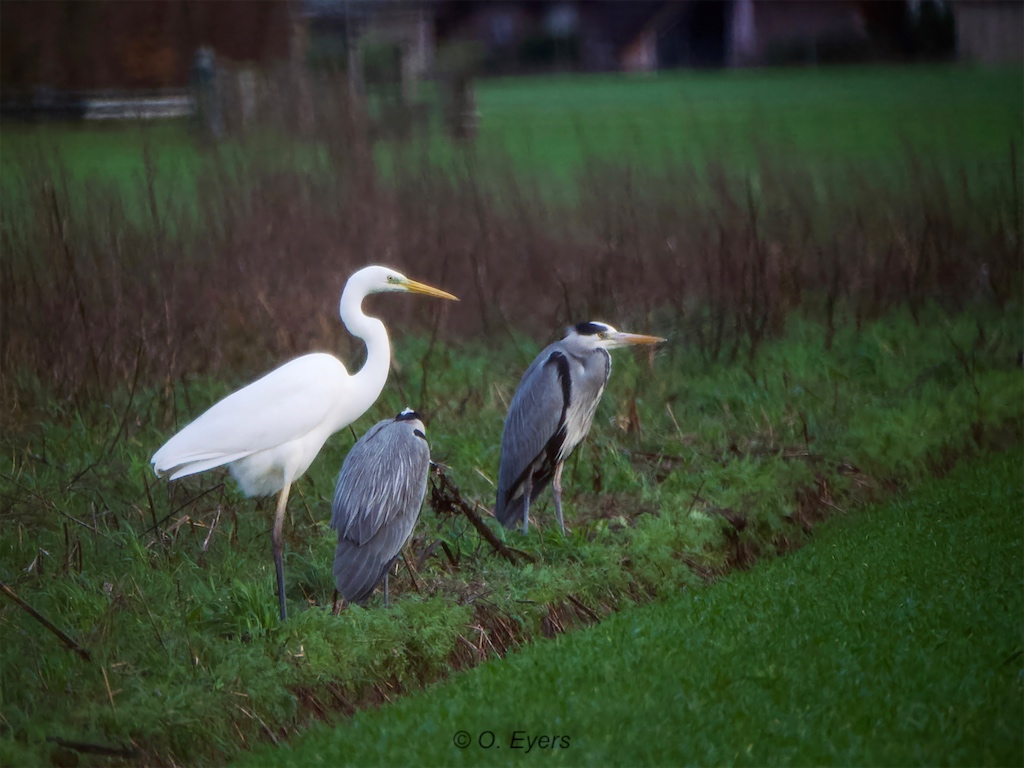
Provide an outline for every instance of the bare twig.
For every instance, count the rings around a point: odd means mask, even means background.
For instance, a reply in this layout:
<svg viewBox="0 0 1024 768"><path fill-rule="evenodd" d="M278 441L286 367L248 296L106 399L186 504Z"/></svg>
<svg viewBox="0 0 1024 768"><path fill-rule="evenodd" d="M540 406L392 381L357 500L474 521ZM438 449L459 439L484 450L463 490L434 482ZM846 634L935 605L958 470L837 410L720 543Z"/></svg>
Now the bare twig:
<svg viewBox="0 0 1024 768"><path fill-rule="evenodd" d="M596 622L600 621L600 616L595 612L584 604L573 595L571 594L567 594L567 599L576 607L587 615L591 619Z"/></svg>
<svg viewBox="0 0 1024 768"><path fill-rule="evenodd" d="M459 566L459 560L455 556L451 549L446 542L442 540L440 543L442 549L445 553L448 558L451 565L457 569Z"/></svg>
<svg viewBox="0 0 1024 768"><path fill-rule="evenodd" d="M68 749L87 754L92 754L130 759L134 759L139 756L135 749L123 747L112 747L104 745L81 742L69 741L59 737L50 736L46 738L46 741Z"/></svg>
<svg viewBox="0 0 1024 768"><path fill-rule="evenodd" d="M256 713L254 709L250 711L240 705L236 705L236 708L245 715L251 719L257 720L260 724L265 732L276 746L280 746L279 740L276 737L265 721Z"/></svg>
<svg viewBox="0 0 1024 768"><path fill-rule="evenodd" d="M421 552L417 558L416 565L417 570L421 569L426 562L442 544L442 540L436 540L423 550Z"/></svg>
<svg viewBox="0 0 1024 768"><path fill-rule="evenodd" d="M129 392L129 397L117 429L109 446L105 446L100 455L104 458L108 456L124 433L131 411L135 399L137 387L142 367L141 363L144 351L143 344L143 340L140 336L135 356L135 366L131 386Z"/></svg>
<svg viewBox="0 0 1024 768"><path fill-rule="evenodd" d="M494 645L491 640L488 632L480 625L474 625L472 628L476 629L481 639L481 648L484 641L486 642L495 655L495 656L500 658L502 655ZM486 654L484 651L484 655L486 658Z"/></svg>
<svg viewBox="0 0 1024 768"><path fill-rule="evenodd" d="M83 647L54 625L37 611L18 596L13 589L3 582L0 582L0 590L23 609L53 633L71 650L87 661L91 661L91 656L89 651Z"/></svg>
<svg viewBox="0 0 1024 768"><path fill-rule="evenodd" d="M461 641L470 651L474 655L481 661L485 660L486 655L482 648L475 646L467 639L462 634L457 635L457 640Z"/></svg>
<svg viewBox="0 0 1024 768"><path fill-rule="evenodd" d="M51 509L59 515L68 519L107 539L112 543L119 548L123 548L123 543L117 541L101 531L96 527L80 520L57 507L52 501L40 493L26 486L20 482L18 478L6 473L0 473L0 478L6 479L37 500L44 506ZM69 485L63 490L68 490L71 486Z"/></svg>
<svg viewBox="0 0 1024 768"><path fill-rule="evenodd" d="M690 505L687 512L687 517L691 514L697 502L701 498L700 495L701 491L705 483L705 479L702 479L700 484L696 492L695 492Z"/></svg>
<svg viewBox="0 0 1024 768"><path fill-rule="evenodd" d="M162 648L167 651L166 645L165 645L161 634L146 600L146 599L134 577L131 577L132 582L135 587L136 592L147 614L156 635L158 641Z"/></svg>
<svg viewBox="0 0 1024 768"><path fill-rule="evenodd" d="M212 492L224 488L223 481L205 490L195 496L190 498L162 518L145 531L143 535L147 535L153 531L173 516L189 505L202 498Z"/></svg>
<svg viewBox="0 0 1024 768"><path fill-rule="evenodd" d="M485 473L478 467L474 467L474 471L487 482L487 483L493 487L496 487L496 483Z"/></svg>
<svg viewBox="0 0 1024 768"><path fill-rule="evenodd" d="M153 500L150 482L148 477L148 473L144 472L141 475L150 511L153 524L149 530L155 530L158 526L156 518L155 506Z"/></svg>
<svg viewBox="0 0 1024 768"><path fill-rule="evenodd" d="M101 670L104 680L109 702L111 707L115 722L118 720L113 694L109 682L109 681L105 665Z"/></svg>
<svg viewBox="0 0 1024 768"><path fill-rule="evenodd" d="M414 590L418 593L422 593L415 569L408 554L408 546L402 555L402 559L406 566L411 578Z"/></svg>
<svg viewBox="0 0 1024 768"><path fill-rule="evenodd" d="M515 547L507 547L509 551L531 562L536 562L535 557L524 551Z"/></svg>
<svg viewBox="0 0 1024 768"><path fill-rule="evenodd" d="M201 553L205 553L207 551L209 544L219 522L221 514L221 507L218 505L215 518L209 529L208 533L201 548Z"/></svg>
<svg viewBox="0 0 1024 768"><path fill-rule="evenodd" d="M492 547L498 553L510 562L517 563L517 556L536 563L536 558L524 552L511 550L494 534L462 496L460 490L447 476L442 465L434 464L434 476L439 481L432 486L431 506L435 511L456 510L466 516L477 531Z"/></svg>
<svg viewBox="0 0 1024 768"><path fill-rule="evenodd" d="M666 410L675 428L680 441L680 442L685 444L686 441L684 435L676 418L670 403L666 403Z"/></svg>

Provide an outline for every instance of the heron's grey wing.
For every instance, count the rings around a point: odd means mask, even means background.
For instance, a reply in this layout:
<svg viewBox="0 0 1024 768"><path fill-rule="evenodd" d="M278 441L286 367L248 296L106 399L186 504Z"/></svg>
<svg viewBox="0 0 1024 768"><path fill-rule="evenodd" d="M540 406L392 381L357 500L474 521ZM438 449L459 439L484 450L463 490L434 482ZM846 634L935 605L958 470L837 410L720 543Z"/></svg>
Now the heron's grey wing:
<svg viewBox="0 0 1024 768"><path fill-rule="evenodd" d="M564 436L564 420L571 389L569 361L557 343L545 349L526 371L512 400L504 425L495 516L504 524L508 522L510 511L509 504L523 483L527 472L544 452L557 451Z"/></svg>
<svg viewBox="0 0 1024 768"><path fill-rule="evenodd" d="M372 469L375 450L371 447L375 437L392 421L388 419L374 424L351 448L344 461L338 477L332 508L330 528L340 531L347 527L350 521L349 517L359 506L353 502L360 486L372 480Z"/></svg>
<svg viewBox="0 0 1024 768"><path fill-rule="evenodd" d="M348 602L361 602L370 596L393 562L413 530L418 517L419 506L412 515L407 515L380 530L378 534L362 545L349 538L339 534L333 564L333 573L338 590Z"/></svg>
<svg viewBox="0 0 1024 768"><path fill-rule="evenodd" d="M384 559L379 553L367 551L344 537L339 537L333 564L333 571L336 587L347 602L362 603L370 596L393 562L394 557Z"/></svg>
<svg viewBox="0 0 1024 768"><path fill-rule="evenodd" d="M429 448L423 435L408 422L386 421L377 424L359 440L346 457L336 487L332 510L331 527L361 547L397 518L417 515L425 493L429 462Z"/></svg>
<svg viewBox="0 0 1024 768"><path fill-rule="evenodd" d="M389 420L375 425L352 449L343 466L335 493L331 525L339 532L333 568L336 585L347 601L360 602L369 596L414 529L425 494L429 464L429 447L422 432L412 423Z"/></svg>

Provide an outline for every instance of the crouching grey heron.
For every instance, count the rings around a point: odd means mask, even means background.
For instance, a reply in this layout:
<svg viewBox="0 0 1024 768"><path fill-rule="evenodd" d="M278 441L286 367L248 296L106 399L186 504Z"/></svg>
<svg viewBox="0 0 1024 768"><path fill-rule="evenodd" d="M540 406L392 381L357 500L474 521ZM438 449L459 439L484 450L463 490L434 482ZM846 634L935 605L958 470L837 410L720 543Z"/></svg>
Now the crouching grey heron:
<svg viewBox="0 0 1024 768"><path fill-rule="evenodd" d="M605 323L585 322L569 328L565 338L546 347L529 366L517 388L504 423L495 516L507 528L522 520L524 534L528 532L529 506L551 481L557 519L563 534L565 530L561 506L561 476L564 463L588 433L611 370L610 349L633 345L649 345L666 341L658 337L620 332Z"/></svg>
<svg viewBox="0 0 1024 768"><path fill-rule="evenodd" d="M386 596L388 571L415 527L426 489L430 458L423 422L415 411L407 408L393 419L387 419L376 424L352 447L343 464L335 491L330 526L339 533L333 568L337 588L346 601L360 603L366 600L383 576Z"/></svg>
<svg viewBox="0 0 1024 768"><path fill-rule="evenodd" d="M362 313L361 304L366 295L384 292L409 292L457 301L456 296L412 280L390 268L369 265L350 276L343 291L339 307L341 319L351 333L364 341L367 349L366 363L352 376L337 358L324 353L308 354L292 360L218 402L167 441L151 458L157 475L171 473L171 480L226 465L247 496L260 496L279 493L272 535L281 620L286 619L282 531L290 486L308 469L329 437L364 414L378 398L388 378L391 356L387 329L381 321Z"/></svg>

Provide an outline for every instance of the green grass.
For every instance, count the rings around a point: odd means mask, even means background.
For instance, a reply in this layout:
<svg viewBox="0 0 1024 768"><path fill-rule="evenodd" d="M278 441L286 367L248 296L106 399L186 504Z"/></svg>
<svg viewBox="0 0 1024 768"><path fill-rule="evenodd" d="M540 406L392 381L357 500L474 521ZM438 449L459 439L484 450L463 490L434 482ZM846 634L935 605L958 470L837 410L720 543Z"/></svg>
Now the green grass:
<svg viewBox="0 0 1024 768"><path fill-rule="evenodd" d="M733 574L709 590L679 590L662 603L625 611L590 629L533 646L391 706L360 712L342 727L322 727L284 747L258 750L240 765L519 764L531 750L547 765L815 765L1014 765L1024 760L1024 569L1022 565L1023 452L1019 449L959 467L944 479L929 481L907 496L828 523L805 550L748 572ZM471 746L460 750L452 744L457 731L468 733Z"/></svg>
<svg viewBox="0 0 1024 768"><path fill-rule="evenodd" d="M93 663L82 662L12 602L0 602L0 709L6 722L0 738L0 763L34 764L52 759L51 737L117 746L133 742L151 759L213 763L263 739L267 728L281 735L304 729L320 708L367 700L377 686L414 689L445 674L464 648L460 635L483 643L472 627L483 625L500 644L499 618L520 644L543 635L550 608L563 611L573 598L601 614L702 584L700 575L724 570L741 549L749 555L802 540L808 494L845 508L889 485L916 483L934 467L986 445L1018 441L1024 424L1024 381L1015 359L1023 340L1016 308L1002 315L986 309L950 321L934 310L919 325L900 313L860 330L842 329L829 353L821 348L821 327L794 317L785 338L765 344L753 365L705 366L688 350L668 345L651 370L637 357L619 354L591 436L565 471L567 520L573 532L565 540L553 530L550 496L535 506L531 536L503 535L538 558L537 565L514 566L493 556L465 521L424 510L412 551L418 555L437 539L446 541L461 565L451 572L439 550L420 571L423 593L415 594L404 573L392 581L392 609L352 609L339 619L330 615L332 535L326 526L334 479L352 439L347 431L332 439L294 492L285 534L290 620L282 626L277 617L268 529L271 503L256 507L214 474L167 484L152 479L147 460L174 428L174 407L183 421L242 381L194 381L171 392L150 389L71 411L23 381L24 405L36 414L32 425L3 435L0 579L95 654ZM495 477L503 413L517 377L544 340L501 346L440 347L426 357L428 342L397 334L397 368L379 403L354 426L358 432L411 402L427 413L432 455L446 464L467 498L490 505L494 490L481 473ZM748 523L737 541L716 509L729 508ZM627 435L614 425L635 409L644 430ZM971 352L965 369L954 345ZM150 524L170 515L158 534Z"/></svg>

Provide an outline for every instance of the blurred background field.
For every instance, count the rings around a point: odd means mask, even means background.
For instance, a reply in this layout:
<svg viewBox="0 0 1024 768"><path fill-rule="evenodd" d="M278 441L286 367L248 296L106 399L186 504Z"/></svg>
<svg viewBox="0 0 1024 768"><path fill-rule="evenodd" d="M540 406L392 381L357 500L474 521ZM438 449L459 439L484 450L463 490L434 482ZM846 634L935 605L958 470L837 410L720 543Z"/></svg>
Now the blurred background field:
<svg viewBox="0 0 1024 768"><path fill-rule="evenodd" d="M0 764L220 763L261 741L276 743L318 721L379 704L534 641L595 622L630 605L701 593L731 572L803 546L821 520L903 492L969 458L1019 446L1024 432L1022 209L1023 72L1012 56L988 67L970 35L973 6L840 3L868 30L854 41L812 35L812 44L765 47L755 67L683 42L714 3L651 3L656 54L646 72L624 72L629 56L590 72L583 53L524 40L507 60L423 13L454 4L413 4L413 19L457 43L408 83L401 62L419 48L389 40L384 22L340 38L323 33L322 1L304 3L305 49L272 24L288 5L137 3L102 37L104 4L52 4L45 19L30 4L4 2L3 120L0 140L0 580L91 652L85 663L11 600L0 603ZM364 352L339 324L336 302L349 273L376 261L458 294L458 306L376 297L365 307L391 328L395 364L383 396L363 419L331 440L294 493L285 530L291 620L278 621L268 554L270 508L247 500L219 473L168 484L152 477L148 459L161 442L218 398L295 355L326 349L357 368ZM392 577L392 605L331 616L329 501L338 469L356 434L408 405L424 413L434 456L499 536L538 559L527 567L504 562L440 494L425 507L410 551L417 578ZM568 539L552 532L550 502L536 510L540 528L523 541L488 521L504 411L525 366L566 324L591 319L670 338L654 357L619 356L590 438L566 471ZM191 54L222 27L223 126L211 114ZM185 116L100 122L81 118L106 98L130 111L155 94L193 111ZM88 62L133 84L88 92ZM162 26L138 28L139 8L163 9ZM41 41L77 39L63 60ZM922 13L937 13L939 34L921 35ZM780 14L815 4L757 4ZM498 5L464 4L465 19ZM882 24L890 5L912 15ZM881 33L908 23L907 39ZM883 753L849 752L852 763ZM838 52L852 63L824 66Z"/></svg>
<svg viewBox="0 0 1024 768"><path fill-rule="evenodd" d="M545 185L567 187L589 161L610 156L648 169L666 161L698 164L721 164L736 173L756 169L760 152L776 152L836 169L851 161L875 164L883 171L894 156L911 149L960 171L976 163L1006 163L1012 140L1021 136L1024 109L1020 102L1021 73L1016 69L973 70L937 65L908 68L882 66L823 71L785 69L706 73L665 73L656 77L593 75L503 78L483 81L474 90L481 118L478 136L470 148L446 139L438 104L428 130L416 139L417 151L426 151L438 164L459 166L464 152L486 165L506 161L501 171L536 176ZM26 154L57 149L74 177L97 175L128 181L144 174L143 144L151 148L159 175L187 181L205 156L190 136L192 124L181 119L163 124L98 125L64 124L6 126L4 161L11 171ZM384 142L373 149L386 170L395 161L396 147ZM317 142L310 142L313 159Z"/></svg>

